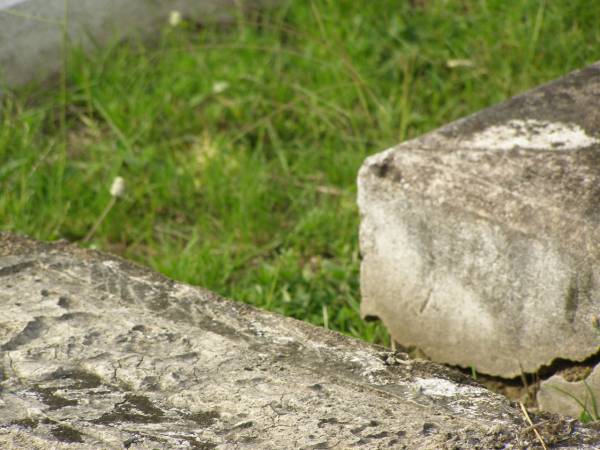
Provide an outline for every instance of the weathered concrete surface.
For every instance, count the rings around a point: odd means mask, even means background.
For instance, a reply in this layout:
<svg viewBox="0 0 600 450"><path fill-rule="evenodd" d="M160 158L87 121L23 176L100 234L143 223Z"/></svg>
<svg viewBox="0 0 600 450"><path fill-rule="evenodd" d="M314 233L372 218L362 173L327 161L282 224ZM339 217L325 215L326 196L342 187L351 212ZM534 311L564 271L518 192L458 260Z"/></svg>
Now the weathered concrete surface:
<svg viewBox="0 0 600 450"><path fill-rule="evenodd" d="M600 312L600 63L568 76L367 159L359 173L359 204L362 218L360 234L362 257L362 315L380 317L400 344L419 348L434 360L469 367L488 374L511 377L536 370L558 358L580 361L599 351L600 335L596 326Z"/></svg>
<svg viewBox="0 0 600 450"><path fill-rule="evenodd" d="M600 420L600 366L596 366L594 370L585 370L580 367L575 368L562 374L557 374L542 382L537 395L537 400L539 407L545 411L549 411L573 417L579 418L584 409L591 419Z"/></svg>
<svg viewBox="0 0 600 450"><path fill-rule="evenodd" d="M502 397L468 382L459 374L429 362L413 360L347 337L223 299L205 290L178 283L117 258L62 243L45 244L0 233L0 374L0 448L280 448L516 448L535 447L537 442L516 408ZM567 448L592 448L600 443L598 432L569 420L553 417L538 427L549 444L560 441Z"/></svg>
<svg viewBox="0 0 600 450"><path fill-rule="evenodd" d="M121 37L134 36L149 37L154 36L161 27L166 26L170 11L179 11L185 17L200 21L211 21L231 18L236 5L234 0L34 0L0 0L0 85L14 87L36 80L41 80L61 69L63 38L63 26L65 15L65 4L69 7L68 19L70 44L87 48ZM243 0L236 2L248 9L273 4L275 0Z"/></svg>

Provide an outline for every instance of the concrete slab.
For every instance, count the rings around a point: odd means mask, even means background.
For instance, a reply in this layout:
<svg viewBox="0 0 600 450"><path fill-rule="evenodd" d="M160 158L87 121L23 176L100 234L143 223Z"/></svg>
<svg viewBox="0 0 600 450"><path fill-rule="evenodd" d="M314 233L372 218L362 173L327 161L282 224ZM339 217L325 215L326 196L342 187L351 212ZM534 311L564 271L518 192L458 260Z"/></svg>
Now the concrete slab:
<svg viewBox="0 0 600 450"><path fill-rule="evenodd" d="M194 21L210 21L230 19L237 5L252 8L274 4L274 0L129 0L0 0L0 85L11 88L33 81L43 80L61 68L63 41L64 19L68 16L68 28L71 44L85 48L91 48L116 38L136 35L145 38L154 36L161 27L166 26L170 12L175 10ZM67 6L69 15L64 14Z"/></svg>
<svg viewBox="0 0 600 450"><path fill-rule="evenodd" d="M128 448L132 449L213 448L412 448L427 449L456 448L536 448L537 437L516 406L470 381L461 374L427 361L418 361L348 337L221 298L208 291L180 283L120 259L64 243L48 244L0 233L0 448ZM582 449L600 446L600 435L593 429L555 415L533 419L547 446L560 441L561 448Z"/></svg>
<svg viewBox="0 0 600 450"><path fill-rule="evenodd" d="M600 420L600 365L591 370L579 367L574 370L568 370L562 374L556 374L541 383L537 396L537 401L540 408L546 411L550 411L573 417L591 420Z"/></svg>
<svg viewBox="0 0 600 450"><path fill-rule="evenodd" d="M367 159L361 169L358 180L361 217L360 243L363 258L361 270L362 314L381 318L399 344L417 347L434 360L475 369L486 374L513 377L523 372L534 372L560 358L579 362L599 352L600 282L600 63L565 77Z"/></svg>

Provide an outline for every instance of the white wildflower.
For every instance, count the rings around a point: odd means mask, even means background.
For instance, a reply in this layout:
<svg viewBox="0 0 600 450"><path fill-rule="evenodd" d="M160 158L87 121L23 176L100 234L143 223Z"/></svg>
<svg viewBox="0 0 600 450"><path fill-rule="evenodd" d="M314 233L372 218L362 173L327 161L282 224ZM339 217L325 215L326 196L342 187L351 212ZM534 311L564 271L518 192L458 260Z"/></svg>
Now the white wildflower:
<svg viewBox="0 0 600 450"><path fill-rule="evenodd" d="M108 203L87 234L83 239L83 242L89 242L105 219L110 211L114 206L119 198L123 196L125 192L125 181L122 177L118 176L114 178L114 179L110 188L111 197Z"/></svg>
<svg viewBox="0 0 600 450"><path fill-rule="evenodd" d="M468 67L472 67L474 66L474 62L468 59L450 59L446 61L446 63L447 67L453 69L451 68Z"/></svg>
<svg viewBox="0 0 600 450"><path fill-rule="evenodd" d="M168 21L170 26L175 27L176 27L181 23L182 19L181 13L178 11L174 10L170 12Z"/></svg>
<svg viewBox="0 0 600 450"><path fill-rule="evenodd" d="M213 85L213 86L212 90L214 94L219 94L223 92L227 89L228 89L229 85L230 84L225 81L216 81Z"/></svg>
<svg viewBox="0 0 600 450"><path fill-rule="evenodd" d="M125 189L125 181L122 177L118 176L113 180L112 186L111 184L110 192L111 196L116 197L121 197L124 195Z"/></svg>

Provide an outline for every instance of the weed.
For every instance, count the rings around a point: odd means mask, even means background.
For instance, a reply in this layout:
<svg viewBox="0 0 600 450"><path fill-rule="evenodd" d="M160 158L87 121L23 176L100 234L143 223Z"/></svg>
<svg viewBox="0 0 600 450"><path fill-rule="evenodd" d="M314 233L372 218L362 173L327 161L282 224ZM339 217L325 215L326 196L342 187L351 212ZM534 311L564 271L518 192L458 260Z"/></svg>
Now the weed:
<svg viewBox="0 0 600 450"><path fill-rule="evenodd" d="M470 366L471 376L474 379L472 380L477 380L478 376L477 371L475 367L476 366Z"/></svg>
<svg viewBox="0 0 600 450"><path fill-rule="evenodd" d="M583 381L586 391L585 397L583 400L570 392L556 386L551 387L575 401L581 408L579 419L582 423L587 423L600 420L600 415L596 395L584 379Z"/></svg>

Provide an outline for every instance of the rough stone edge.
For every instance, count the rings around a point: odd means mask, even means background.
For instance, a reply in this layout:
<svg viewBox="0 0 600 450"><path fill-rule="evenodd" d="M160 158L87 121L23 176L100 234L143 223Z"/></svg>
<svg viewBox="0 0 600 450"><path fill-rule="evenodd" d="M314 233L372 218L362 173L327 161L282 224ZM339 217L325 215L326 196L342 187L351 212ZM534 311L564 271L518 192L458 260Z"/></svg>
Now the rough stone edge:
<svg viewBox="0 0 600 450"><path fill-rule="evenodd" d="M155 282L186 285L173 280L140 264L122 258L112 254L91 249L82 248L65 240L50 242L39 241L24 235L0 231L0 257L16 254L31 248L32 244L44 248L49 252L66 252L81 258L102 261L118 262L120 268L130 275L138 275ZM387 348L381 347L294 319L266 311L258 310L252 306L223 298L206 289L196 286L190 286L211 302L216 302L221 307L231 307L242 315L260 313L263 322L287 322L298 328L302 334L322 339L324 344L333 348L342 346L350 353L363 350L371 351L381 349L382 354L391 354ZM593 448L588 443L597 442L600 431L600 422L588 425L583 425L555 414L543 413L530 415L543 437L546 432L552 436L553 430L567 427L569 436L559 441L557 447L573 449ZM439 364L415 360L418 373L418 377L427 376L439 377L455 383L478 386L480 385L462 374ZM48 442L37 438L23 431L16 432L0 428L0 435L10 440L11 448L47 448ZM64 445L53 441L53 448L92 448L86 445ZM541 448L538 442L534 442L532 448ZM521 431L530 431L530 427ZM516 403L511 405L516 408Z"/></svg>
<svg viewBox="0 0 600 450"><path fill-rule="evenodd" d="M582 417L582 413L587 413L593 418L600 418L600 397L597 396L600 391L600 365L598 365L584 378L576 381L566 379L563 375L557 373L548 379L541 382L540 388L537 394L537 401L540 409L559 413L573 417Z"/></svg>

